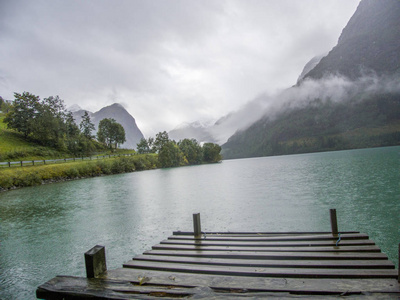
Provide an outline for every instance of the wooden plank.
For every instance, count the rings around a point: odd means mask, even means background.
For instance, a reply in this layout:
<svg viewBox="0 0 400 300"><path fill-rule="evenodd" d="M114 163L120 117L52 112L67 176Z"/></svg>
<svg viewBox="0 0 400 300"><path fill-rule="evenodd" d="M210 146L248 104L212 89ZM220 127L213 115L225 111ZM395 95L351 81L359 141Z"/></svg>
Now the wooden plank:
<svg viewBox="0 0 400 300"><path fill-rule="evenodd" d="M321 246L332 246L336 245L336 240L310 241L253 241L249 242L243 241L220 241L204 239L196 240L169 240L167 239L160 242L160 244L188 245L220 246L229 246L248 247L252 246L261 247L276 247L289 246L298 247ZM338 246L347 246L370 245L375 245L375 242L373 240L365 239L357 239L355 240L341 240Z"/></svg>
<svg viewBox="0 0 400 300"><path fill-rule="evenodd" d="M187 264L180 264L161 262L142 261L134 260L130 264L130 268L137 268L149 270L156 270L174 272L196 273L220 275L237 276L268 277L295 278L390 278L397 279L398 275L397 270L393 269L323 269L301 268L270 268L248 267L199 265Z"/></svg>
<svg viewBox="0 0 400 300"><path fill-rule="evenodd" d="M149 255L164 255L171 256L194 257L222 258L243 259L287 259L294 260L298 259L341 260L361 260L374 259L372 260L388 259L387 255L383 253L367 253L325 252L287 252L289 253L281 252L258 252L226 251L188 251L166 250L149 250L151 251L146 251L142 254Z"/></svg>
<svg viewBox="0 0 400 300"><path fill-rule="evenodd" d="M60 299L138 299L138 295L142 299L154 299L154 297L164 297L179 298L192 296L197 293L195 290L188 288L183 288L175 287L175 288L159 286L156 287L150 286L133 285L130 281L112 280L94 278L88 279L78 277L66 276L58 276L38 287L36 294L37 299L47 299L45 300Z"/></svg>
<svg viewBox="0 0 400 300"><path fill-rule="evenodd" d="M381 292L392 293L392 295L400 294L400 288L396 279L313 279L279 278L257 277L231 276L223 276L204 274L193 274L157 271L133 269L127 268L121 268L115 270L107 271L106 278L110 279L132 281L130 282L138 284L138 277L146 276L150 279L149 284L158 285L188 287L205 286L214 289L229 290L238 288L249 291L278 292L285 292L307 294L317 294L326 295L333 294L338 295L343 294L350 295L353 293L358 295L361 291L368 293Z"/></svg>
<svg viewBox="0 0 400 300"><path fill-rule="evenodd" d="M231 236L264 236L297 235L315 235L328 234L332 234L332 232L323 231L319 232L213 232L207 231L206 234L209 235ZM173 231L173 235L177 235L178 236L180 235L193 236L194 232L188 231ZM348 234L352 234L361 233L358 231L344 231L340 233Z"/></svg>
<svg viewBox="0 0 400 300"><path fill-rule="evenodd" d="M151 247L155 250L173 250L196 251L246 251L273 252L361 252L381 252L380 248L374 245L358 246L349 246L311 247L247 247L225 246L215 246L193 245L176 245L162 244L158 244Z"/></svg>
<svg viewBox="0 0 400 300"><path fill-rule="evenodd" d="M229 237L221 235L206 235L206 240L225 241L303 241L326 240L333 240L337 241L339 237L332 236L332 234L312 235L300 235L266 236L237 236ZM356 239L367 239L370 237L366 234L359 233L361 234L341 234L341 240ZM175 240L195 240L192 236L177 235L168 237L168 239Z"/></svg>
<svg viewBox="0 0 400 300"><path fill-rule="evenodd" d="M153 299L161 297L169 299L187 297L207 299L221 299L250 297L253 299L277 297L281 299L294 298L320 298L334 297L345 293L345 296L360 295L360 288L364 287L367 280L362 281L356 280L339 280L331 279L332 283L322 279L316 282L312 279L305 279L301 283L295 279L287 279L251 278L233 277L226 279L209 275L197 275L185 279L185 274L173 274L158 272L150 272L150 283L141 286L129 279L132 275L136 278L142 276L135 273L123 274L119 273L118 280L104 279L91 279L63 276L59 276L40 286L37 290L37 298L52 300L70 299ZM367 293L372 299L394 297L400 293L392 288L386 282L378 282L378 286L381 290L370 289ZM313 290L313 294L302 295L307 288L311 288L315 286L325 286L330 288L326 291ZM250 288L241 289L233 286L241 281ZM187 286L188 281L195 279L198 285ZM253 288L260 285L261 289Z"/></svg>
<svg viewBox="0 0 400 300"><path fill-rule="evenodd" d="M201 257L179 257L155 255L139 255L134 257L134 260L177 263L210 265L233 266L262 267L296 268L322 268L363 269L394 269L395 265L389 260L250 260L228 259L205 258ZM126 267L130 267L131 261L129 261L122 266Z"/></svg>

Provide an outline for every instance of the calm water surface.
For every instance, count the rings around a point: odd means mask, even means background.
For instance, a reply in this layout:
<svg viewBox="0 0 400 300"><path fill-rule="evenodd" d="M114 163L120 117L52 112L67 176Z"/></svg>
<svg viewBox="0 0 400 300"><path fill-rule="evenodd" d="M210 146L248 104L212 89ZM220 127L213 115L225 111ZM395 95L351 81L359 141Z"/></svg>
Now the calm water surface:
<svg viewBox="0 0 400 300"><path fill-rule="evenodd" d="M329 208L337 208L339 231L355 230L367 233L397 265L397 246L400 241L400 147L381 148L223 161L219 164L147 171L81 180L16 190L0 194L0 299L35 299L35 287L58 275L72 275L85 276L84 253L96 244L106 245L107 264L109 269L121 267L122 263L141 253L168 236L175 230L192 231L192 214L200 211L203 231L330 231Z"/></svg>

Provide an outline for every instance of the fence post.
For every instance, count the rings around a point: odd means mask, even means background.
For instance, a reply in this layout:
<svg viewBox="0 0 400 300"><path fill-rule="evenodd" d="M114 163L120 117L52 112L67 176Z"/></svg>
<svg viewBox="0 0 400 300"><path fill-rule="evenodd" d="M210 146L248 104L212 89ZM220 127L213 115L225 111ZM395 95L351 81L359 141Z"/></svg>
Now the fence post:
<svg viewBox="0 0 400 300"><path fill-rule="evenodd" d="M105 252L105 248L104 246L96 245L91 249L87 251L84 255L85 259L85 263L87 278L95 278L106 271L107 270Z"/></svg>
<svg viewBox="0 0 400 300"><path fill-rule="evenodd" d="M201 226L200 217L200 213L196 213L198 214L193 214L193 219L194 233L194 237L197 238L201 238Z"/></svg>
<svg viewBox="0 0 400 300"><path fill-rule="evenodd" d="M20 162L22 168L23 165L23 161Z"/></svg>
<svg viewBox="0 0 400 300"><path fill-rule="evenodd" d="M11 166L11 162L9 160L8 165L10 168Z"/></svg>
<svg viewBox="0 0 400 300"><path fill-rule="evenodd" d="M33 159L32 162L33 167L35 164Z"/></svg>
<svg viewBox="0 0 400 300"><path fill-rule="evenodd" d="M338 227L337 222L336 209L330 209L330 216L331 226L332 234L334 235L338 235Z"/></svg>
<svg viewBox="0 0 400 300"><path fill-rule="evenodd" d="M44 159L43 162L44 166L46 163L46 161Z"/></svg>

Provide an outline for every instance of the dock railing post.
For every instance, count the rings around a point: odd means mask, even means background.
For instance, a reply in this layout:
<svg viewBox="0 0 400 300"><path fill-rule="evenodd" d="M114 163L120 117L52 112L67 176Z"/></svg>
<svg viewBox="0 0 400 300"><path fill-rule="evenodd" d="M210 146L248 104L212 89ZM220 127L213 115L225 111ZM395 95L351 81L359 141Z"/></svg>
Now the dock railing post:
<svg viewBox="0 0 400 300"><path fill-rule="evenodd" d="M338 227L337 222L336 209L330 209L330 214L331 230L333 235L338 235Z"/></svg>
<svg viewBox="0 0 400 300"><path fill-rule="evenodd" d="M91 249L87 251L84 255L85 257L85 262L87 278L95 278L106 271L107 270L105 252L105 248L104 246L96 245Z"/></svg>
<svg viewBox="0 0 400 300"><path fill-rule="evenodd" d="M196 213L198 214L193 214L193 219L194 233L194 237L197 238L201 238L201 226L200 217L200 213Z"/></svg>

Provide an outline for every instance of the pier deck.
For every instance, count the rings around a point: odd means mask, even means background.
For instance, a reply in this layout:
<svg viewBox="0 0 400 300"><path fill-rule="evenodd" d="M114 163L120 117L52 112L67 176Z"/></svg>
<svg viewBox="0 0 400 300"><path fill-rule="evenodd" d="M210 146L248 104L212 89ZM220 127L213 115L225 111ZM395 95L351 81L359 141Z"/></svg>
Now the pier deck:
<svg viewBox="0 0 400 300"><path fill-rule="evenodd" d="M398 299L400 295L400 287L398 281L398 272L394 265L366 234L355 232L342 232L337 246L338 237L329 232L305 233L208 233L195 237L193 232L174 232L172 236L156 245L149 250L127 262L119 269L106 271L97 278L83 278L64 276L55 277L37 289L37 297L41 299L124 299L182 298L187 297L199 298L226 299L249 297L257 298L322 298L344 296L373 298Z"/></svg>

